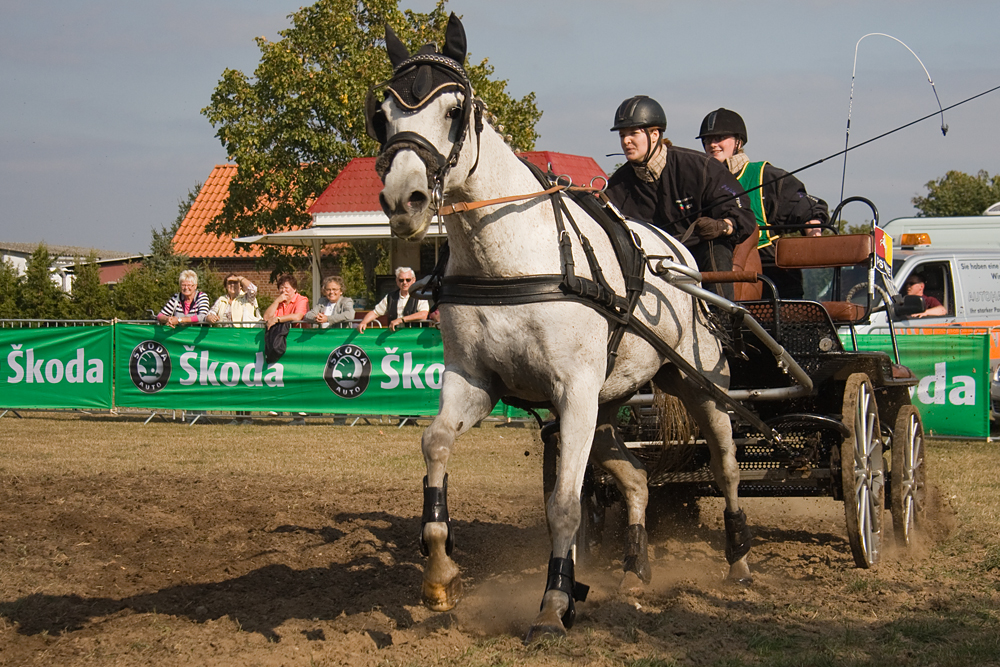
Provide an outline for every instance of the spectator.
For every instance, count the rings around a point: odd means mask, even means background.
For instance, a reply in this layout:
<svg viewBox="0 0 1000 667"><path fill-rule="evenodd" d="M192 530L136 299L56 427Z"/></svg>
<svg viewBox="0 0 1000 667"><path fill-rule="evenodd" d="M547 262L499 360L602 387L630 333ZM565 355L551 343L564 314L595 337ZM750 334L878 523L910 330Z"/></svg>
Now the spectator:
<svg viewBox="0 0 1000 667"><path fill-rule="evenodd" d="M257 287L246 278L231 272L225 279L225 286L226 294L220 296L210 310L206 318L208 322L215 324L220 322L243 326L252 323L260 322L262 319L256 299Z"/></svg>
<svg viewBox="0 0 1000 667"><path fill-rule="evenodd" d="M324 280L322 288L322 295L314 307L304 316L304 321L318 323L321 328L328 328L331 324L346 323L353 321L355 314L354 305L352 299L343 295L343 280L338 276L329 276Z"/></svg>
<svg viewBox="0 0 1000 667"><path fill-rule="evenodd" d="M209 297L203 292L197 290L198 280L197 274L191 270L183 270L179 276L179 292L174 294L163 307L157 316L158 323L171 327L175 327L180 324L194 324L205 319L209 310Z"/></svg>
<svg viewBox="0 0 1000 667"><path fill-rule="evenodd" d="M301 321L305 316L308 310L308 298L298 293L298 287L297 280L292 275L286 274L278 277L277 284L279 294L267 309L264 315L265 325L269 329L276 324L282 322L292 323Z"/></svg>
<svg viewBox="0 0 1000 667"><path fill-rule="evenodd" d="M908 276L904 284L904 290L906 295L914 295L924 297L924 302L926 307L924 311L910 315L910 317L921 318L926 317L943 316L948 314L947 308L936 298L932 296L924 294L925 284L925 277L916 271Z"/></svg>
<svg viewBox="0 0 1000 667"><path fill-rule="evenodd" d="M359 325L358 330L363 333L369 324L378 317L384 315L388 316L390 329L394 331L405 323L426 320L429 314L430 306L428 301L410 297L409 290L415 279L415 275L410 267L398 267L395 272L398 289L388 294L377 304L373 310L366 313Z"/></svg>

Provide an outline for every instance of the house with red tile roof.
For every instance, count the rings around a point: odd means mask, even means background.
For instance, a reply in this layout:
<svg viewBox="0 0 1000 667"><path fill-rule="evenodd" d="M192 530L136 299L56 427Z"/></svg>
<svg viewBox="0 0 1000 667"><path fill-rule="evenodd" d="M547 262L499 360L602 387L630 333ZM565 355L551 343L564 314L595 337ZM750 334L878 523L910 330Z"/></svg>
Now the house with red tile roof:
<svg viewBox="0 0 1000 667"><path fill-rule="evenodd" d="M237 165L233 164L216 165L202 186L173 238L174 251L188 256L194 265L209 264L213 270L225 275L231 272L246 276L266 294L273 296L278 292L270 283L271 268L257 265L262 253L260 246L248 245L238 250L233 238L206 232L206 228L222 211L229 192L230 181L237 175ZM305 273L296 275L301 282Z"/></svg>
<svg viewBox="0 0 1000 667"><path fill-rule="evenodd" d="M269 277L269 272L245 267L261 256L260 245L269 244L311 248L313 260L313 294L318 294L321 275L319 261L324 245L355 240L390 240L392 266L412 266L419 276L428 273L436 262L437 251L446 235L443 225L433 224L422 243L410 243L391 237L387 218L381 209L378 196L383 186L374 168L375 157L353 159L308 209L312 217L312 224L302 229L232 239L205 233L205 226L221 212L230 181L236 173L237 165L217 165L203 186L174 237L174 249L198 261L209 261L218 270L243 272L260 285L267 284L267 279L257 282L261 273ZM551 169L554 174L569 176L575 184L588 184L595 178L604 179L606 175L593 158L548 151L535 151L520 154L541 169ZM237 253L236 243L245 244L249 252Z"/></svg>

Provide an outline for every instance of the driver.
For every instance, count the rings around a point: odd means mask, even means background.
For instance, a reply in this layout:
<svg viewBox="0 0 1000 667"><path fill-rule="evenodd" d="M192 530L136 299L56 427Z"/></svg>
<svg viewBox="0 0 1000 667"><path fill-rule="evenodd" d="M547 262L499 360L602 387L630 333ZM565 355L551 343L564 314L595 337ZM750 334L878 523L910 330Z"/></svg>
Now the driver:
<svg viewBox="0 0 1000 667"><path fill-rule="evenodd" d="M706 153L725 165L738 180L743 190L747 192L757 222L761 227L758 245L764 275L773 281L781 298L803 299L803 284L802 271L798 269L780 269L775 266L774 230L763 229L763 225L820 225L829 222L828 206L823 200L808 195L803 184L796 178L766 162L751 162L742 147L748 142L745 123L739 113L721 107L704 117L697 138L701 140ZM803 231L808 236L821 236L823 229L817 227Z"/></svg>
<svg viewBox="0 0 1000 667"><path fill-rule="evenodd" d="M753 233L756 225L748 200L735 177L719 163L703 153L675 146L662 135L667 123L665 114L659 103L647 96L641 95L626 99L617 109L611 131L618 132L627 163L619 168L609 179L606 195L624 216L650 223L677 238L690 250L701 271L732 271L734 247ZM705 286L730 299L735 295L730 282Z"/></svg>
<svg viewBox="0 0 1000 667"><path fill-rule="evenodd" d="M943 316L948 314L947 308L936 298L930 295L924 294L925 286L925 280L924 275L918 272L914 272L907 277L904 286L905 294L910 295L923 296L926 308L924 311L910 315L910 317L921 318L926 317Z"/></svg>

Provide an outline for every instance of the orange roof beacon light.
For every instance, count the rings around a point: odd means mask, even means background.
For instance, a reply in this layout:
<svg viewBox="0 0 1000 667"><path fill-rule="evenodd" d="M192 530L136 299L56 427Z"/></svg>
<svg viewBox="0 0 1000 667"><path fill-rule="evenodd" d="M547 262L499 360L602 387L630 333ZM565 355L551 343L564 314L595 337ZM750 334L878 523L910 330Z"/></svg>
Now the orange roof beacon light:
<svg viewBox="0 0 1000 667"><path fill-rule="evenodd" d="M900 240L901 247L908 248L927 246L931 246L931 239L929 233L906 233L901 235Z"/></svg>

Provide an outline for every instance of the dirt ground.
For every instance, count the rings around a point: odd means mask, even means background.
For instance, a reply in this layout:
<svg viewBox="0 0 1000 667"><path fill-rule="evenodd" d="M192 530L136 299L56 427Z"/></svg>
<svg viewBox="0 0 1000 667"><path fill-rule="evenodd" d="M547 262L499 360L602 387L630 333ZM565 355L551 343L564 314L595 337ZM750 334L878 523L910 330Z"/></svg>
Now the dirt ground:
<svg viewBox="0 0 1000 667"><path fill-rule="evenodd" d="M654 581L641 596L620 595L613 545L606 561L579 571L578 578L592 586L589 600L579 605L577 623L568 638L522 646L522 637L540 602L549 548L540 497L537 430L495 429L523 462L526 482L467 483L452 469L450 499L456 534L456 559L464 569L467 596L453 612L435 615L418 604L422 561L416 545L420 515L419 464L398 475L373 468L370 477L332 480L324 471L287 474L204 465L166 472L153 465L99 472L38 466L0 466L0 665L327 665L534 664L681 665L805 664L768 659L797 643L824 647L833 664L879 664L873 652L888 624L906 622L970 599L995 613L1000 593L947 570L969 556L935 548L953 528L945 500L935 534L910 554L890 547L877 573L855 570L844 530L843 506L829 499L748 499L743 503L756 534L751 563L756 581L750 588L726 587L720 500L702 499L700 519L682 528L663 526L650 536ZM197 427L205 439L240 438L266 427ZM318 436L332 443L347 427L308 426L269 433ZM931 664L917 660L904 632L894 654L900 664ZM851 632L867 653L839 660L852 644ZM406 427L400 434L415 448L420 430ZM474 444L457 458L490 455Z"/></svg>

